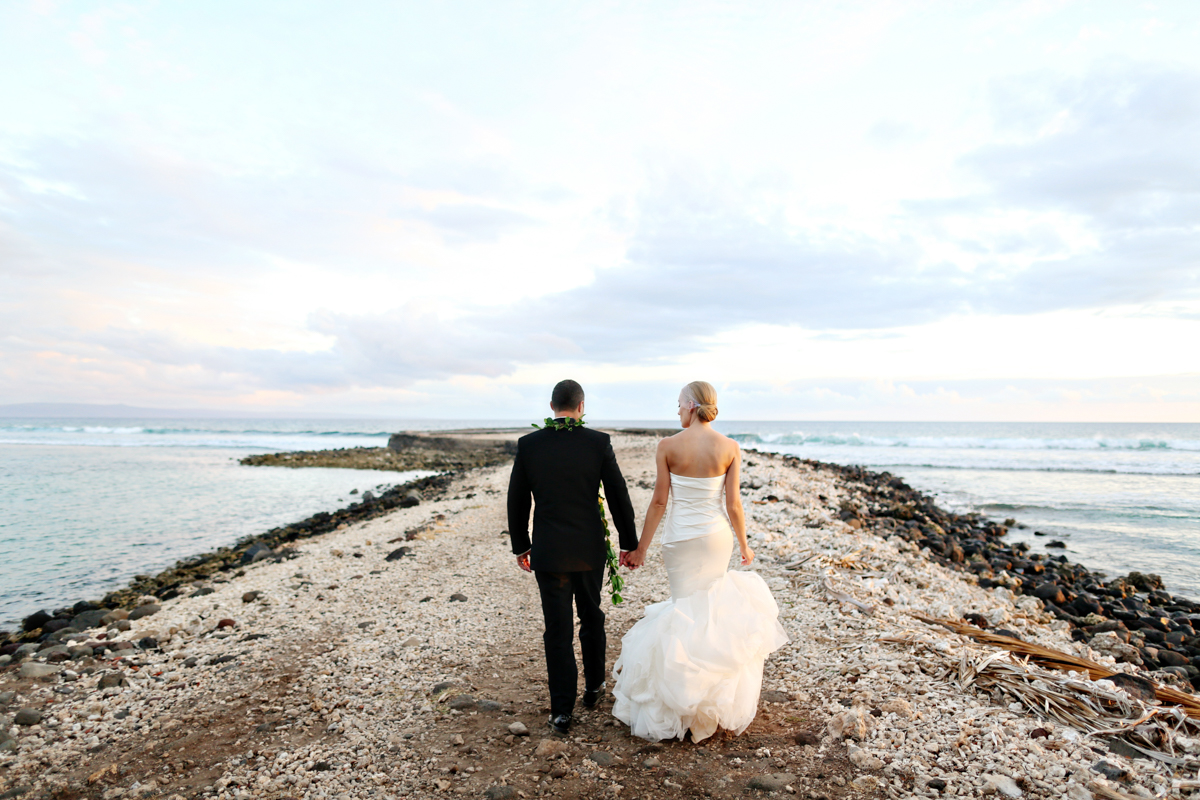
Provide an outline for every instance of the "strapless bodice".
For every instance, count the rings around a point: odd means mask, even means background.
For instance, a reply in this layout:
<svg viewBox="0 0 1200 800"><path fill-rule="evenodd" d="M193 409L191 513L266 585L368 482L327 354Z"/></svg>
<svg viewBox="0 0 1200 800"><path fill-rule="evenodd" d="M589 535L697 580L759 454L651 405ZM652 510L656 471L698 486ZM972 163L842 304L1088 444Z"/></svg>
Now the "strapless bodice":
<svg viewBox="0 0 1200 800"><path fill-rule="evenodd" d="M667 543L686 540L716 533L732 533L724 506L724 489L725 475L703 478L682 476L670 472L671 490L671 505L664 528L663 542Z"/></svg>

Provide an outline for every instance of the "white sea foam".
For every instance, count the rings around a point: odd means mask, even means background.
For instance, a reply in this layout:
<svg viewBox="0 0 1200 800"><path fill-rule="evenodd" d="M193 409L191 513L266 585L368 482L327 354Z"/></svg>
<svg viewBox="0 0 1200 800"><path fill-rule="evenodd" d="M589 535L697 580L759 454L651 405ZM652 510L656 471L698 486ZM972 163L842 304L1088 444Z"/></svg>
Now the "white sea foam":
<svg viewBox="0 0 1200 800"><path fill-rule="evenodd" d="M978 449L1014 450L1172 450L1200 452L1200 439L1167 439L1152 437L1119 438L1101 437L1059 438L999 438L955 436L901 436L891 437L867 435L856 433L834 434L816 434L796 431L788 433L754 433L732 432L731 437L746 443L781 445L823 445L857 447L899 447L946 450Z"/></svg>

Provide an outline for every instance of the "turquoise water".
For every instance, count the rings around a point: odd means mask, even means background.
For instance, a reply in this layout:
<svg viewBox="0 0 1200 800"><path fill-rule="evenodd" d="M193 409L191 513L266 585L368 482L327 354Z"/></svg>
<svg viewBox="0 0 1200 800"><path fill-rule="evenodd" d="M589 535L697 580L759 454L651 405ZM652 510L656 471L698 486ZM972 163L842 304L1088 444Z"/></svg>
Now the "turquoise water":
<svg viewBox="0 0 1200 800"><path fill-rule="evenodd" d="M241 467L236 460L251 453L383 445L393 430L526 426L527 422L496 420L55 420L0 419L0 628L35 610L98 597L126 583L134 574L161 570L178 560L353 501L349 492L404 482L407 474L350 470ZM1200 598L1200 425L718 422L717 427L751 446L815 459L887 469L957 510L977 510L996 518L1014 517L1030 527L1009 534L1040 548L1053 538L1066 542L1071 559L1114 575L1134 569L1162 574L1170 591ZM671 427L672 422L651 422L617 424Z"/></svg>

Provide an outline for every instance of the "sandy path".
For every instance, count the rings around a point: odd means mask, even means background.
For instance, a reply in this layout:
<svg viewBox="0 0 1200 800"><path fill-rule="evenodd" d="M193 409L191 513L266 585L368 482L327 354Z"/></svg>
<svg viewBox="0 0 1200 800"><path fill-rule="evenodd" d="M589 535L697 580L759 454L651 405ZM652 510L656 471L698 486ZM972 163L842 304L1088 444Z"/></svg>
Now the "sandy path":
<svg viewBox="0 0 1200 800"><path fill-rule="evenodd" d="M963 690L947 679L942 657L970 650L955 636L915 623L908 610L954 616L973 611L998 618L1030 639L1068 650L1075 646L1030 604L978 589L898 543L848 528L830 514L850 491L833 476L750 453L744 489L760 572L774 589L792 642L768 663L760 716L744 736L648 747L611 718L609 700L594 712L582 711L566 742L550 735L536 583L516 567L503 532L508 466L472 471L420 505L300 543L293 560L255 563L242 577L211 585L213 593L172 600L121 638L155 635L162 645L121 663L97 663L79 680L23 681L0 686L18 693L10 708L36 707L46 715L40 725L18 728L18 750L0 760L0 793L26 786L30 797L401 798L455 795L596 797L741 796L750 784L809 797L983 795L1012 787L1026 797L1085 797L1099 777L1088 766L1102 757L1132 774L1123 788L1137 796L1170 786L1166 774L1137 766L998 698ZM625 605L609 609L609 659L645 605L668 596L658 548L628 583ZM636 507L644 511L650 496L655 441L648 437L620 436L613 440ZM871 615L848 603L829 603L822 580L874 607ZM123 672L128 686L97 689L98 675ZM412 554L387 562L387 555L403 545ZM1040 726L1050 737L1030 739ZM529 735L509 731L519 722ZM910 644L879 641L907 637Z"/></svg>

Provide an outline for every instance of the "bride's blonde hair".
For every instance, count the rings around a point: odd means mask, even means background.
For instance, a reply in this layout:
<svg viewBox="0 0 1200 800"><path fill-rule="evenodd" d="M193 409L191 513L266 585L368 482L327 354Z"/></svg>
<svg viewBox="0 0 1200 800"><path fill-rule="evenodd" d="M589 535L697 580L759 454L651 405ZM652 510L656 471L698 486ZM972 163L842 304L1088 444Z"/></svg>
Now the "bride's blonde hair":
<svg viewBox="0 0 1200 800"><path fill-rule="evenodd" d="M710 422L716 418L718 413L717 402L717 394L715 389L710 383L703 381L694 381L684 386L683 395L693 403L699 419L704 422Z"/></svg>

